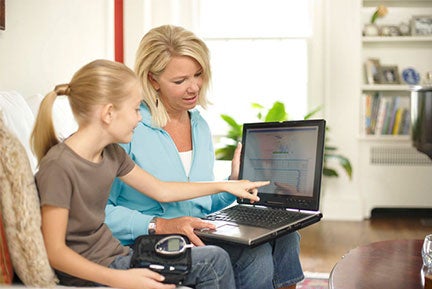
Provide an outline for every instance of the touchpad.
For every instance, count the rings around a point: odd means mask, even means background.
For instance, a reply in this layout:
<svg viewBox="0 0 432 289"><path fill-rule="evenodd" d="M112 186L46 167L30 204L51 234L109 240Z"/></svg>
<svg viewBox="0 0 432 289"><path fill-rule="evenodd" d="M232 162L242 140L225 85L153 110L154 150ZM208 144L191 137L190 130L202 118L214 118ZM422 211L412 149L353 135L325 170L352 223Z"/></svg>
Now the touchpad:
<svg viewBox="0 0 432 289"><path fill-rule="evenodd" d="M228 224L226 223L217 227L216 231L213 232L216 234L221 234L231 236L236 236L240 234L240 231L238 225L234 224Z"/></svg>

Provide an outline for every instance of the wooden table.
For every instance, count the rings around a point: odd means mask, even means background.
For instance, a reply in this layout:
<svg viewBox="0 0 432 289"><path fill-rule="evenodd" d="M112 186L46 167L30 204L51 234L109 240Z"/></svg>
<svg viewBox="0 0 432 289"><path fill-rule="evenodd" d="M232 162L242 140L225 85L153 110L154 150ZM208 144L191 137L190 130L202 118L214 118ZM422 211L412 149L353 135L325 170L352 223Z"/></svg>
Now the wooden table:
<svg viewBox="0 0 432 289"><path fill-rule="evenodd" d="M424 289L424 277L422 271L422 265L421 249L423 240L391 240L373 243L363 246L358 247L348 252L333 268L329 278L329 289L381 289L385 288L398 289Z"/></svg>

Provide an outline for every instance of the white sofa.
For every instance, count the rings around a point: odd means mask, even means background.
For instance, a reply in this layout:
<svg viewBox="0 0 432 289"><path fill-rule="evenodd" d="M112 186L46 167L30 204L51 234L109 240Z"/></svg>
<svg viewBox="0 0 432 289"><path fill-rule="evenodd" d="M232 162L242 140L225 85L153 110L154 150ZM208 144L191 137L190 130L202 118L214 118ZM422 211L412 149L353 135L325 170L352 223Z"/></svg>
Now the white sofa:
<svg viewBox="0 0 432 289"><path fill-rule="evenodd" d="M0 91L0 106L5 124L18 138L25 149L29 158L32 169L35 172L36 164L36 160L30 149L29 139L34 122L40 103L44 96L40 94L35 94L24 98L18 91ZM64 138L68 136L77 129L77 125L72 114L67 98L61 95L54 103L53 114L54 125L59 137Z"/></svg>
<svg viewBox="0 0 432 289"><path fill-rule="evenodd" d="M39 203L33 175L36 170L37 162L30 149L29 140L38 108L43 96L39 94L24 97L16 91L0 91L0 191L0 209L1 215L0 224L5 237L1 237L2 260L11 261L15 273L26 286L42 288L59 287L56 276L49 265L40 228L41 222ZM65 138L76 130L77 126L74 120L66 97L59 97L55 102L53 112L54 125L60 138ZM0 284L1 288L20 286L17 284ZM2 263L2 271L8 268L4 268ZM184 289L189 287L179 286Z"/></svg>

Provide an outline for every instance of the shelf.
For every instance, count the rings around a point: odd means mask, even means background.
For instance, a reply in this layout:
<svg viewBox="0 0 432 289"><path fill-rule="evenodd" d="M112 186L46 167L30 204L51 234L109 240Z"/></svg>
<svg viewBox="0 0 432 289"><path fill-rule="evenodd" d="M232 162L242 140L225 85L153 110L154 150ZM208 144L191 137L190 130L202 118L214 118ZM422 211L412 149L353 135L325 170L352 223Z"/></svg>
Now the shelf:
<svg viewBox="0 0 432 289"><path fill-rule="evenodd" d="M363 141L372 142L403 142L403 143L407 142L411 142L411 138L410 135L361 135L360 137L359 135L359 140Z"/></svg>
<svg viewBox="0 0 432 289"><path fill-rule="evenodd" d="M429 36L388 36L384 37L374 36L369 36L362 37L363 44L364 43L375 43L396 42L432 42L432 35L427 35Z"/></svg>
<svg viewBox="0 0 432 289"><path fill-rule="evenodd" d="M428 0L363 0L363 7L376 7L381 4L385 5L389 7L425 7L432 6L432 1Z"/></svg>
<svg viewBox="0 0 432 289"><path fill-rule="evenodd" d="M411 86L404 84L400 84L396 85L396 84L391 85L381 84L374 84L372 85L362 85L361 89L363 90L361 91L403 91L410 92L410 88Z"/></svg>

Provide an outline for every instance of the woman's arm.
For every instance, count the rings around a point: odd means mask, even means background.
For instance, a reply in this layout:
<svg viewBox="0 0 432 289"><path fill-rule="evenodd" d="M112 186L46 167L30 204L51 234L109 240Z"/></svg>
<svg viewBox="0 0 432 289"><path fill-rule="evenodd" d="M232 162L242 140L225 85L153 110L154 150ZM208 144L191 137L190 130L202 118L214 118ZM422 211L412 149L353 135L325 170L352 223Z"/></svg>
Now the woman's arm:
<svg viewBox="0 0 432 289"><path fill-rule="evenodd" d="M261 181L253 182L246 180L218 182L193 182L189 183L183 182L163 182L154 177L136 165L131 172L119 178L123 181L137 190L158 201L163 202L169 202L185 200L212 194L225 191L235 195L240 198L250 199L252 201L259 201L257 194L257 188L270 184L268 181Z"/></svg>
<svg viewBox="0 0 432 289"><path fill-rule="evenodd" d="M148 227L147 225L150 221L156 214L151 214L145 211L140 211L123 206L116 203L109 199L105 211L106 217L105 222L108 226L112 232L115 237L124 245L132 245L134 241L138 236L148 234Z"/></svg>
<svg viewBox="0 0 432 289"><path fill-rule="evenodd" d="M108 268L90 261L76 253L68 247L65 242L68 217L68 209L45 205L42 208L42 230L45 244L50 264L55 269L76 277L113 287L124 288L138 288L142 289L147 288L170 289L176 286L160 283L164 277L150 270L146 269L117 270Z"/></svg>

